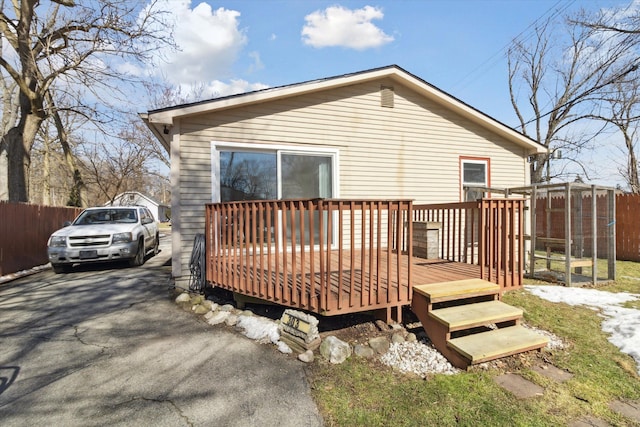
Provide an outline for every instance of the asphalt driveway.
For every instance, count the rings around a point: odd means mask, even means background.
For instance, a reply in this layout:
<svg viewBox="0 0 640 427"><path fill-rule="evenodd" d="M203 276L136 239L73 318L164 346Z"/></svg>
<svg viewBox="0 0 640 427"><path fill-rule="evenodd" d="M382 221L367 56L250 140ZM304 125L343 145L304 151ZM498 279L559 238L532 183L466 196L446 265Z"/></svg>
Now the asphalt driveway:
<svg viewBox="0 0 640 427"><path fill-rule="evenodd" d="M140 267L108 266L82 268L70 274L60 275L47 271L0 285L0 425L7 426L44 425L84 426L124 425L133 426L193 426L320 426L323 422L311 398L302 363L277 351L274 346L262 345L224 328L210 326L177 307L168 297L170 246L168 237L161 240L161 252Z"/></svg>

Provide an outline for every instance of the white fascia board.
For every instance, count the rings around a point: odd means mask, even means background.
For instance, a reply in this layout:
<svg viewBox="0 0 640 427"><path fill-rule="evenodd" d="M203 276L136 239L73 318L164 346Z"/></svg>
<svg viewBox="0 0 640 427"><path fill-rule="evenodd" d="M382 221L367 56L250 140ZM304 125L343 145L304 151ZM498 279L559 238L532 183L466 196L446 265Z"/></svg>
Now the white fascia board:
<svg viewBox="0 0 640 427"><path fill-rule="evenodd" d="M147 126L153 134L161 143L166 150L170 153L171 136L168 134L164 134L164 124L160 123L152 123L147 113L139 113L139 116L141 119Z"/></svg>

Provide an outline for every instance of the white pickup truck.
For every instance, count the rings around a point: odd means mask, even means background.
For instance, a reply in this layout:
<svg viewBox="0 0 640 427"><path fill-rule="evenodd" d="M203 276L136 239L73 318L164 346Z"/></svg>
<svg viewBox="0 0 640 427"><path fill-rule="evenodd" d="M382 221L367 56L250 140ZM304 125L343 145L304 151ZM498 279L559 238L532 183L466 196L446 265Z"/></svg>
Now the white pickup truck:
<svg viewBox="0 0 640 427"><path fill-rule="evenodd" d="M87 208L71 223L67 223L65 227L53 233L48 241L48 257L53 269L57 273L68 272L74 264L127 260L131 266L138 266L144 263L146 254L158 254L159 238L158 224L149 210L142 206L116 206Z"/></svg>

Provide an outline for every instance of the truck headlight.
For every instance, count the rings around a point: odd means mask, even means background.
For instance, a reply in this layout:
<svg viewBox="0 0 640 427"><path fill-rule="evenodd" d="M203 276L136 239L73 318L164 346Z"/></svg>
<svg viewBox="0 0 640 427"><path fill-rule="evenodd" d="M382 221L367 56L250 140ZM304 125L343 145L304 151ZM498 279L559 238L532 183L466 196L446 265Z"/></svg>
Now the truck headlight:
<svg viewBox="0 0 640 427"><path fill-rule="evenodd" d="M115 243L127 243L132 241L132 233L130 232L126 232L122 233L117 233L113 234L113 237L112 242Z"/></svg>
<svg viewBox="0 0 640 427"><path fill-rule="evenodd" d="M51 236L48 243L48 246L53 247L65 247L67 243L66 242L66 236Z"/></svg>

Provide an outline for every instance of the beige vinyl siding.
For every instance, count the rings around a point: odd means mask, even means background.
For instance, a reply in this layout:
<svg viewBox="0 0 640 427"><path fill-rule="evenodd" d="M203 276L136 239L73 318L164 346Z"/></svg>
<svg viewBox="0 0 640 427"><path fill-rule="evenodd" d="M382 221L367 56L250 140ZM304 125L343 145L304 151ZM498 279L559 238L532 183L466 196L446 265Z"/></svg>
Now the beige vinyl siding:
<svg viewBox="0 0 640 427"><path fill-rule="evenodd" d="M393 199L413 199L418 203L460 202L460 156L490 158L490 183L495 187L525 185L527 164L524 149L499 137L478 124L450 112L447 108L421 96L391 79L376 81L294 97L183 118L180 123L181 133L180 179L182 268L183 274L188 274L188 264L194 235L204 229L204 204L211 201L211 143L220 142L323 147L339 149L339 198ZM380 106L381 85L394 87L394 108Z"/></svg>
<svg viewBox="0 0 640 427"><path fill-rule="evenodd" d="M205 216L205 204L211 202L211 158L210 142L201 138L197 133L191 133L181 125L179 172L179 188L174 188L173 192L179 195L179 216L172 226L178 230L172 234L174 239L179 239L177 258L173 259L174 265L172 269L178 286L186 287L190 272L189 265L195 234L204 232ZM176 242L174 242L174 252L176 248Z"/></svg>

